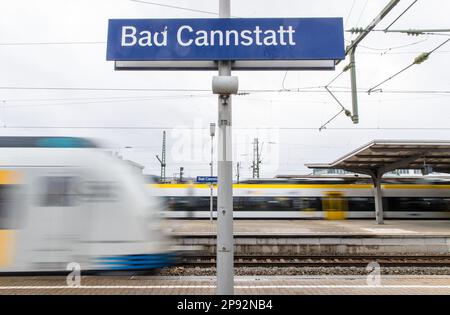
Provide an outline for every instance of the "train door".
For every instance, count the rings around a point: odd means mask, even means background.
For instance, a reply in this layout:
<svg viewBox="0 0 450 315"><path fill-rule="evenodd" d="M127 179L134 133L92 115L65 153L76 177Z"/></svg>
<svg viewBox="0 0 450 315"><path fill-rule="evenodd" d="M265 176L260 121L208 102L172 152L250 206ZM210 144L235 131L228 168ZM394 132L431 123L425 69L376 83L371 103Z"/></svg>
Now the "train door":
<svg viewBox="0 0 450 315"><path fill-rule="evenodd" d="M82 175L80 168L66 168L43 168L34 174L31 183L32 203L28 210L27 236L31 241L29 251L32 270L66 270L67 264L71 262L78 262L80 253L80 240L88 222L83 222L84 207L78 191Z"/></svg>
<svg viewBox="0 0 450 315"><path fill-rule="evenodd" d="M346 219L347 213L348 208L347 203L342 192L334 191L330 191L325 193L322 201L322 205L324 213L326 219L331 220L341 220Z"/></svg>
<svg viewBox="0 0 450 315"><path fill-rule="evenodd" d="M17 205L15 202L17 191L19 187L20 175L17 171L9 170L0 170L0 271L4 270L8 270L14 265L15 261L16 248L17 244L16 239L18 226L18 222L20 214L15 207Z"/></svg>

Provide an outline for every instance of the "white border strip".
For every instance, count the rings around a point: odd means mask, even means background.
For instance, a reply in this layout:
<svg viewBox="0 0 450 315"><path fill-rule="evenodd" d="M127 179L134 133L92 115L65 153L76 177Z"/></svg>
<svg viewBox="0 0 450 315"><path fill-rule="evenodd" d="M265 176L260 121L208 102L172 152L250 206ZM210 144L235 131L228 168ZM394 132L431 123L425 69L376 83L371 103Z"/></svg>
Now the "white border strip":
<svg viewBox="0 0 450 315"><path fill-rule="evenodd" d="M232 70L314 70L334 70L335 66L335 60L239 60L232 62ZM212 61L208 60L202 61L195 60L189 61L170 61L159 60L155 61L115 61L115 70L209 70L207 71L217 70L218 66L217 61Z"/></svg>
<svg viewBox="0 0 450 315"><path fill-rule="evenodd" d="M365 285L261 285L255 286L239 285L233 287L236 289L322 289L380 289L398 289L402 288L407 289L450 289L450 285L375 285L371 286ZM0 290L27 290L66 289L215 289L216 285L161 285L139 286L101 286L95 285L91 286L88 285L84 286L0 286Z"/></svg>

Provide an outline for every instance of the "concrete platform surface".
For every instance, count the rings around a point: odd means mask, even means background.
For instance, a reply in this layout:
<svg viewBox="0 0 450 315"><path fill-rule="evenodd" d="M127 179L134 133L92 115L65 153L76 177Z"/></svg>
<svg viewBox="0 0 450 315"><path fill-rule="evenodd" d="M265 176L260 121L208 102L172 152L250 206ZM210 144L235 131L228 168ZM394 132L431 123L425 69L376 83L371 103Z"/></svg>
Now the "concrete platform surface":
<svg viewBox="0 0 450 315"><path fill-rule="evenodd" d="M351 294L362 294L366 295L387 294L450 294L450 276L382 276L375 280L370 276L242 276L235 279L235 294L245 295L308 294L338 294L342 295ZM67 286L65 277L0 277L0 294L55 294L59 295L72 294L92 295L99 294L153 294L192 295L215 294L216 286L216 277L108 277L82 276L80 286L74 287Z"/></svg>
<svg viewBox="0 0 450 315"><path fill-rule="evenodd" d="M384 225L378 225L372 220L261 220L234 220L234 233L236 236L253 235L274 235L323 236L408 236L450 237L450 220L386 220ZM203 220L165 220L162 225L164 230L170 234L179 236L190 235L216 235L217 221Z"/></svg>

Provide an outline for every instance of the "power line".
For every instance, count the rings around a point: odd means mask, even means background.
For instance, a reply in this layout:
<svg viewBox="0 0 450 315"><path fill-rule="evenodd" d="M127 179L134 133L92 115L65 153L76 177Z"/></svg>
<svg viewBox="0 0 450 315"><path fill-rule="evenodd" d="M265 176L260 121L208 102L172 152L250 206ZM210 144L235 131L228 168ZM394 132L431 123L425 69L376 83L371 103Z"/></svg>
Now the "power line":
<svg viewBox="0 0 450 315"><path fill-rule="evenodd" d="M393 22L386 27L384 31L386 31L394 24L409 10L418 0L416 0L406 8Z"/></svg>
<svg viewBox="0 0 450 315"><path fill-rule="evenodd" d="M144 126L17 126L8 125L0 127L0 129L84 129L93 130L97 129L112 130L169 130L173 129L190 130L209 130L209 127L186 127L178 128L171 126L160 126L156 127ZM450 130L450 127L352 127L333 127L326 130L400 130ZM290 130L294 131L303 130L317 130L317 127L235 127L236 130Z"/></svg>
<svg viewBox="0 0 450 315"><path fill-rule="evenodd" d="M341 114L341 113L346 111L346 109L341 105L342 107L340 111L329 119L329 120L322 125L318 130L321 131L324 129L328 129L327 128L326 126L337 117Z"/></svg>
<svg viewBox="0 0 450 315"><path fill-rule="evenodd" d="M423 51L414 51L396 52L386 52L384 53L364 51L363 52L359 52L359 54L378 55L388 55L386 54L393 55L401 55L414 54L418 54L422 52ZM450 51L448 50L442 50L434 53L437 54L445 54L450 53Z"/></svg>
<svg viewBox="0 0 450 315"><path fill-rule="evenodd" d="M286 90L285 86L285 82L288 72L289 71L286 71L283 78L282 83L282 89L285 90Z"/></svg>
<svg viewBox="0 0 450 315"><path fill-rule="evenodd" d="M383 51L388 51L392 50L399 49L412 46L417 45L426 41L430 39L428 37L426 38L421 40L406 44L398 46L388 47L381 48L379 47L371 47L364 45L359 45L359 47L362 47L370 50Z"/></svg>
<svg viewBox="0 0 450 315"><path fill-rule="evenodd" d="M143 91L166 92L209 92L212 90L206 89L178 89L156 88L108 88L86 87L42 87L20 86L0 86L0 90L56 90L79 91Z"/></svg>
<svg viewBox="0 0 450 315"><path fill-rule="evenodd" d="M28 99L30 98L22 99L4 99L0 101L7 102L30 102L65 101L75 101L98 100L118 100L120 101L133 100L137 99L138 100L150 98L155 97L174 97L174 95L170 94L168 95L152 95L135 97L129 96L104 97L83 97L61 98L36 98ZM178 96L209 96L209 94L190 94L188 95L175 95Z"/></svg>
<svg viewBox="0 0 450 315"><path fill-rule="evenodd" d="M359 24L360 21L362 16L365 11L366 7L368 3L368 0L366 0L366 1L362 10L356 23L357 24Z"/></svg>
<svg viewBox="0 0 450 315"><path fill-rule="evenodd" d="M106 44L106 42L104 41L73 41L71 42L24 42L0 43L0 46L23 46L42 45L81 45L102 44Z"/></svg>
<svg viewBox="0 0 450 315"><path fill-rule="evenodd" d="M424 53L415 58L415 60L410 64L393 75L374 86L368 90L369 95L373 90L374 90L383 84L389 81L399 75L413 66L421 63L428 59L429 56L437 50L448 42L450 41L450 39L448 39L427 53Z"/></svg>
<svg viewBox="0 0 450 315"><path fill-rule="evenodd" d="M346 55L354 51L357 46L381 21L399 2L401 0L391 0L382 10L372 21L354 40L352 40L350 45L346 47L345 54ZM339 60L335 63L338 64L340 60Z"/></svg>
<svg viewBox="0 0 450 315"><path fill-rule="evenodd" d="M356 2L356 0L353 0L353 2L351 6L350 10L345 20L345 23L343 24L347 25L348 20L352 13L354 8L354 6Z"/></svg>
<svg viewBox="0 0 450 315"><path fill-rule="evenodd" d="M176 88L172 89L168 88L109 88L87 87L43 87L21 86L0 86L0 90L42 90L85 91L128 91L133 92L137 91L166 92L211 92L211 89L186 89ZM240 91L243 93L249 94L254 93L306 93L329 93L323 90L324 86L312 86L310 87L291 88L282 90L278 89L250 89ZM382 92L386 94L450 94L450 90L383 90ZM348 87L328 86L333 89L344 89L342 90L332 90L333 93L347 93L352 90ZM367 93L367 88L361 88L356 92L361 93ZM242 97L246 95L238 95Z"/></svg>
<svg viewBox="0 0 450 315"><path fill-rule="evenodd" d="M215 15L218 16L219 14L218 12L206 11L204 10L194 9L186 7L182 7L178 6L170 5L159 3L146 1L138 0L130 0L128 1L139 3L157 6L164 7L181 10L194 12L198 13L202 13L211 15ZM233 14L231 17L235 18L238 16L233 16Z"/></svg>
<svg viewBox="0 0 450 315"><path fill-rule="evenodd" d="M0 103L5 104L0 106L0 108L9 108L13 109L30 108L50 107L59 106L98 105L108 105L112 103L120 103L127 102L127 106L131 102L159 101L168 101L187 98L204 97L213 97L213 95L190 95L186 96L164 97L159 97L136 99L129 99L111 100L101 101L79 102L58 103L42 104L16 105L5 105L12 101L0 100ZM261 99L257 99L245 98L246 101L255 102L276 102L277 104L286 103L293 103L297 104L299 100L279 100ZM308 103L327 104L327 101L307 100L302 100L303 103ZM415 96L414 98L403 99L408 101L413 100L418 100ZM381 100L368 100L365 102L378 102ZM339 105L345 110L346 110L340 102L338 101ZM402 101L402 99L395 99L391 101ZM447 97L447 95L442 95L438 98ZM426 98L427 100L430 98Z"/></svg>
<svg viewBox="0 0 450 315"><path fill-rule="evenodd" d="M214 15L219 15L219 13L217 12L206 11L202 10L176 6L153 2L137 0L128 0L132 2L140 3L157 6L164 7L181 10L194 12L207 14Z"/></svg>
<svg viewBox="0 0 450 315"><path fill-rule="evenodd" d="M101 100L81 102L80 101L72 102L57 103L43 104L15 105L2 105L1 108L26 108L45 107L60 106L83 105L101 105L106 104L127 102L127 104L131 102L135 102L154 101L156 100L161 101L168 100L168 101L172 100L189 98L200 97L211 97L214 95L175 95L177 96L172 96L158 97L158 96L136 99L130 99L108 100ZM4 100L0 100L1 103L6 104L10 102Z"/></svg>
<svg viewBox="0 0 450 315"><path fill-rule="evenodd" d="M409 36L430 35L439 35L450 36L449 34L444 34L450 32L450 29L446 28L447 29L440 29L399 29L395 30L373 29L372 32L382 32L387 34L391 33L395 33L406 34ZM356 33L361 33L365 31L365 29L357 27L352 28L345 31L353 34ZM351 42L348 39L347 42Z"/></svg>

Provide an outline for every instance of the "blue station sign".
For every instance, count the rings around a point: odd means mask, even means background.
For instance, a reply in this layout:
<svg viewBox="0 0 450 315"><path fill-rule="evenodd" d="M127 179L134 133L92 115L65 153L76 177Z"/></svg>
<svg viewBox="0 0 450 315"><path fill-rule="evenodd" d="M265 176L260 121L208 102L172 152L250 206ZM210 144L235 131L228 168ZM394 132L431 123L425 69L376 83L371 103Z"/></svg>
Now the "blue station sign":
<svg viewBox="0 0 450 315"><path fill-rule="evenodd" d="M231 19L109 19L107 50L107 60L124 61L167 61L244 60L339 60L344 59L345 55L343 22L341 18L236 18Z"/></svg>
<svg viewBox="0 0 450 315"><path fill-rule="evenodd" d="M216 176L197 176L197 182L200 183L217 183L218 179L218 177Z"/></svg>

